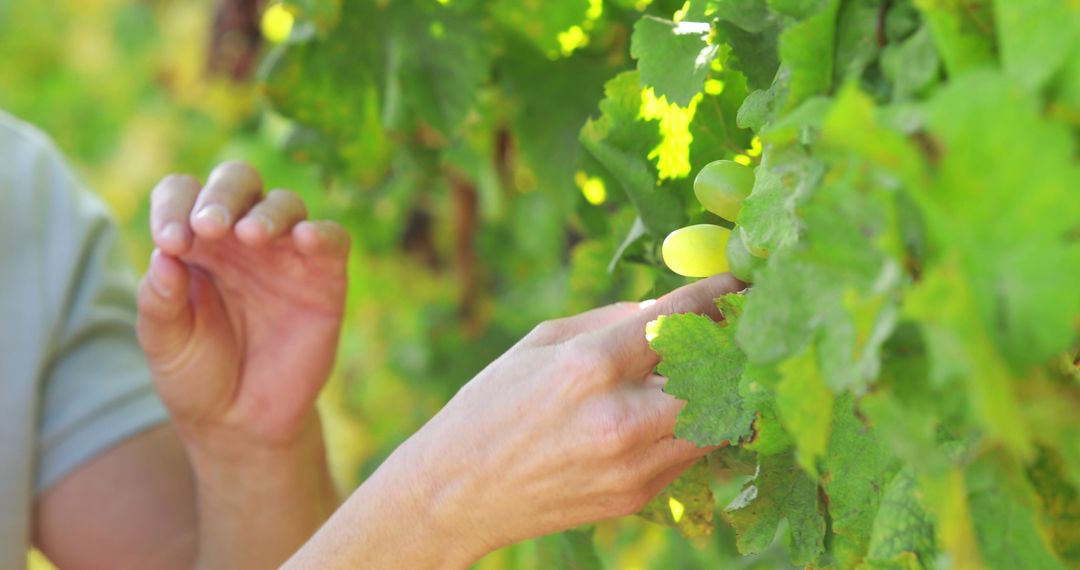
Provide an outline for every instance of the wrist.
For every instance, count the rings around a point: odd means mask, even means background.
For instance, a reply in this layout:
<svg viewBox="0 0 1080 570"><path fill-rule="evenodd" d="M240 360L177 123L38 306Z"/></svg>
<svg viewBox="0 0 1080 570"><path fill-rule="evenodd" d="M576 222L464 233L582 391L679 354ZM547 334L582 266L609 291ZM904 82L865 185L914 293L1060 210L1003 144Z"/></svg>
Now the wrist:
<svg viewBox="0 0 1080 570"><path fill-rule="evenodd" d="M363 559L365 568L380 569L408 568L422 570L466 569L495 548L484 540L484 534L472 525L466 507L480 504L475 496L470 503L467 488L453 463L442 460L446 454L427 453L415 436L391 455L352 495L315 537L286 567L291 570L314 568L324 570L355 567L356 562Z"/></svg>
<svg viewBox="0 0 1080 570"><path fill-rule="evenodd" d="M325 451L321 423L318 413L314 410L286 437L269 438L258 432L220 422L197 424L177 423L178 431L188 451L196 471L203 469L210 470L247 471L288 465L325 457Z"/></svg>
<svg viewBox="0 0 1080 570"><path fill-rule="evenodd" d="M317 413L312 413L311 418L297 436L287 441L270 442L233 430L208 430L201 432L189 432L183 436L201 496L231 497L238 502L272 496L275 503L285 508L294 508L303 506L295 503L307 502L306 510L316 509L325 520L338 505L338 497L329 474L321 426Z"/></svg>

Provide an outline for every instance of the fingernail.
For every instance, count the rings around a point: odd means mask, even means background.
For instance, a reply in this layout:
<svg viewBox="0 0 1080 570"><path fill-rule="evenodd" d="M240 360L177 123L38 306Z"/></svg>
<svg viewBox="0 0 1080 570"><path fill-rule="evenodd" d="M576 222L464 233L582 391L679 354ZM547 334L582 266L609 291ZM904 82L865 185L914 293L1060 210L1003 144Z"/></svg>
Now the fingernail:
<svg viewBox="0 0 1080 570"><path fill-rule="evenodd" d="M263 215L259 214L255 214L249 217L262 226L267 234L271 234L273 231L274 224L269 218Z"/></svg>
<svg viewBox="0 0 1080 570"><path fill-rule="evenodd" d="M187 235L184 226L178 222L170 222L161 232L161 237L162 241L182 245L186 243Z"/></svg>
<svg viewBox="0 0 1080 570"><path fill-rule="evenodd" d="M227 226L228 218L228 211L222 206L217 204L213 204L203 207L197 214L195 219L207 220L217 225L223 226Z"/></svg>
<svg viewBox="0 0 1080 570"><path fill-rule="evenodd" d="M653 305L657 302L655 299L648 299L650 300L646 300L639 303L639 307L640 309L644 309L648 308Z"/></svg>

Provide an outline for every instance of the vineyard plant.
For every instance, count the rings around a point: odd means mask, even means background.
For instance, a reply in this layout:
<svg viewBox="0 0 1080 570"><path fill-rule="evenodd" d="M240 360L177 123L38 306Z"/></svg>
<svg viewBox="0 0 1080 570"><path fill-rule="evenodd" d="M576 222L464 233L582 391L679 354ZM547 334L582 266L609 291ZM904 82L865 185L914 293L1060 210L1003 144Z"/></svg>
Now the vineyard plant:
<svg viewBox="0 0 1080 570"><path fill-rule="evenodd" d="M665 316L641 332L660 356L666 391L685 402L674 435L715 449L631 519L605 522L509 547L478 563L481 570L611 569L1080 570L1080 3L1076 0L172 0L63 0L41 3L0 2L0 105L45 127L80 163L146 248L143 199L107 194L122 186L148 187L166 168L205 169L216 161L241 157L257 165L269 183L301 191L314 213L343 222L356 242L339 368L323 402L331 455L360 457L334 465L346 487L355 486L469 379L540 321L616 301L652 299L699 278L730 271L748 287L716 300L722 320L691 314ZM177 46L216 45L209 14L240 4L257 7L255 41L197 57ZM205 79L201 65L232 53L225 78ZM127 70L128 83L105 80L109 65ZM88 55L108 52L110 64L94 64Z"/></svg>
<svg viewBox="0 0 1080 570"><path fill-rule="evenodd" d="M1080 567L1080 379L1076 349L1080 324L1080 6L1067 0L698 0L688 2L463 0L386 2L309 0L286 5L299 22L263 70L264 89L275 110L297 122L290 151L323 164L329 176L376 185L408 184L416 200L478 201L475 210L499 221L499 201L541 195L555 222L530 209L509 226L556 223L594 248L574 257L574 271L626 275L628 266L646 266L653 295L683 283L663 267L693 278L733 269L750 288L717 300L723 322L696 315L665 316L647 330L670 393L686 401L675 434L704 446L725 445L659 496L641 515L696 537L723 525L741 556L784 551L763 565L906 570L940 568L1050 569ZM597 561L578 536L561 555L568 566L588 567ZM724 481L741 489L719 503L712 490Z"/></svg>

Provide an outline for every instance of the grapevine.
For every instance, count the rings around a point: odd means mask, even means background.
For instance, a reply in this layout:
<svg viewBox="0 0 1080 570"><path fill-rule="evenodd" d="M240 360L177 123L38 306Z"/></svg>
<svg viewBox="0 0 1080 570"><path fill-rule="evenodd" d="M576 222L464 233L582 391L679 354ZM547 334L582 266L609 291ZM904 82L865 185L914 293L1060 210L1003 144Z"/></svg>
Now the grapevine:
<svg viewBox="0 0 1080 570"><path fill-rule="evenodd" d="M470 260L468 288L500 286L477 278L473 234L512 235L506 212L526 212L565 232L572 292L588 303L630 291L654 297L695 278L730 270L751 288L717 300L723 320L688 314L662 317L647 330L669 393L685 401L674 435L720 449L661 494L641 515L695 537L715 531L727 549L777 567L856 569L1080 569L1080 386L1076 363L1080 327L1080 6L1068 0L762 0L479 2L297 0L283 4L298 24L263 65L263 90L276 113L292 121L286 151L317 164L363 205L365 192L398 192L419 204L471 204L458 256ZM564 537L556 565L588 568L602 563L578 531Z"/></svg>

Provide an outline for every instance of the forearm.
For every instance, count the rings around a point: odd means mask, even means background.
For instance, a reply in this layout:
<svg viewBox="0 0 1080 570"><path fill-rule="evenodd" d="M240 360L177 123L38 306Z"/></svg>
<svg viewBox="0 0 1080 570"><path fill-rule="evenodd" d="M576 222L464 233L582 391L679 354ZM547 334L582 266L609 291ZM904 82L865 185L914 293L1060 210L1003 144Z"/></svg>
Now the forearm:
<svg viewBox="0 0 1080 570"><path fill-rule="evenodd" d="M213 449L189 445L195 471L198 507L198 545L197 568L207 570L276 568L305 543L337 507L338 501L327 467L321 431L317 417L294 444L277 447L239 446L233 454L227 445L215 445Z"/></svg>
<svg viewBox="0 0 1080 570"><path fill-rule="evenodd" d="M456 501L450 497L456 493L445 483L454 479L455 475L422 460L423 453L415 453L408 442L392 455L372 476L359 487L321 530L283 567L288 570L332 570L362 567L373 570L392 570L465 569L490 550L469 528L463 527L461 517L455 515Z"/></svg>

